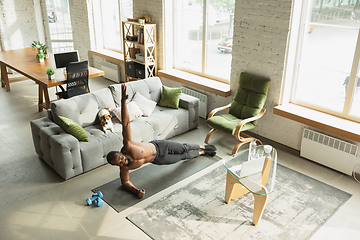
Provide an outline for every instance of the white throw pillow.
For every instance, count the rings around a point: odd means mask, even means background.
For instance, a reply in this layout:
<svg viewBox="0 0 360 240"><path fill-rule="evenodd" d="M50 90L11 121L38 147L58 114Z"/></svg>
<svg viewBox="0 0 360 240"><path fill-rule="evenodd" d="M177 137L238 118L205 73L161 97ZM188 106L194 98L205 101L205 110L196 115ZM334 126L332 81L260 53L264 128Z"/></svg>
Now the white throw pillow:
<svg viewBox="0 0 360 240"><path fill-rule="evenodd" d="M142 110L143 114L143 116L147 117L151 115L151 114L154 110L157 104L156 102L149 99L145 97L138 92L136 92L132 100L132 102L135 102L138 107Z"/></svg>
<svg viewBox="0 0 360 240"><path fill-rule="evenodd" d="M143 113L141 109L135 103L131 101L132 102L127 103L127 107L130 119L130 121L132 121L139 117L143 115ZM119 107L112 110L112 111L119 120L121 121L121 106Z"/></svg>

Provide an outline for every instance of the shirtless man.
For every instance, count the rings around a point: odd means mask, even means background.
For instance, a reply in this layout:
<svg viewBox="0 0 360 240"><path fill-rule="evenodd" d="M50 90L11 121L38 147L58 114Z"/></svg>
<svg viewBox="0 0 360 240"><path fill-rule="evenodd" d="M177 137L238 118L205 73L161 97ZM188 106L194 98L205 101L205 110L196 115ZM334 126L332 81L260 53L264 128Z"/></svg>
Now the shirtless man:
<svg viewBox="0 0 360 240"><path fill-rule="evenodd" d="M139 198L145 197L145 189L138 189L129 181L129 170L136 169L146 163L151 163L159 165L163 165L175 163L179 161L196 157L202 155L215 156L216 147L212 145L200 146L196 144L191 144L185 143L183 144L168 140L156 140L146 143L132 141L130 125L130 120L126 104L128 97L126 93L126 85L122 83L121 115L123 130L122 134L123 136L123 146L121 151L111 151L107 156L107 161L112 165L120 166L120 177L122 185L124 188L133 193Z"/></svg>

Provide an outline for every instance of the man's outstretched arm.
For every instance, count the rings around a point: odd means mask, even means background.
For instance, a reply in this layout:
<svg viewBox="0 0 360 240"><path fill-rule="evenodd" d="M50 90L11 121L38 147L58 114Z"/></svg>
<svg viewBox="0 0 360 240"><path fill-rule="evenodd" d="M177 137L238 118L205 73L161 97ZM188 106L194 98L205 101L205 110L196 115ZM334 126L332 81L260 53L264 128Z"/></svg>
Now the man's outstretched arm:
<svg viewBox="0 0 360 240"><path fill-rule="evenodd" d="M127 108L126 101L128 99L128 95L126 93L126 88L127 90L126 84L123 83L121 86L122 88L121 108L121 116L122 124L123 132L122 130L123 139L123 143L124 147L128 149L130 144L131 144L132 139L131 136L130 119Z"/></svg>
<svg viewBox="0 0 360 240"><path fill-rule="evenodd" d="M145 193L145 189L137 189L129 179L129 170L122 167L120 169L120 177L122 185L124 188L133 193L139 198L140 198L144 197Z"/></svg>

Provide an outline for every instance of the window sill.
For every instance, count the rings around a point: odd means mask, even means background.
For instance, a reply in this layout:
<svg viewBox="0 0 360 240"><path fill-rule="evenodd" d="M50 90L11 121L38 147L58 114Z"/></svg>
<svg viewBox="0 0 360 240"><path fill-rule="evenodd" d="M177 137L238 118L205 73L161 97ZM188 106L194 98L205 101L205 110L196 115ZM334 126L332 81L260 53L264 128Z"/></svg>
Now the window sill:
<svg viewBox="0 0 360 240"><path fill-rule="evenodd" d="M315 128L337 135L351 140L359 142L360 140L360 123L358 123L338 117L314 110L293 104L288 104L280 105L274 108L273 111L274 114L296 121Z"/></svg>
<svg viewBox="0 0 360 240"><path fill-rule="evenodd" d="M193 87L202 90L215 94L220 96L227 97L231 95L230 85L225 83L223 83L206 78L174 69L170 69L172 70L159 70L158 73L159 76Z"/></svg>
<svg viewBox="0 0 360 240"><path fill-rule="evenodd" d="M115 63L124 64L124 55L121 53L116 52L104 49L98 49L94 50L90 50L90 53L93 55L95 55L103 58L107 60L111 61Z"/></svg>

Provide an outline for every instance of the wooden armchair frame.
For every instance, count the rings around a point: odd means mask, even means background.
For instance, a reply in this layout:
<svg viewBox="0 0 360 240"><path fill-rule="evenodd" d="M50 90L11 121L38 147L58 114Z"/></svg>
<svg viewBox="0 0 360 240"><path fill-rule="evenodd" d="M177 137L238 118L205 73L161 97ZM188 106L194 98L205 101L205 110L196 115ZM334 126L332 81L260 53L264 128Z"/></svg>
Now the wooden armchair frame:
<svg viewBox="0 0 360 240"><path fill-rule="evenodd" d="M243 133L242 134L246 136L247 137L242 137L241 135L241 129L246 123L254 121L260 119L264 114L266 110L267 109L262 108L261 110L256 116L245 119L240 122L237 126L235 132L234 137L239 140L239 141L233 149L233 150L231 154L232 155L236 154L239 148L244 144L250 142L255 139L257 141L261 144L263 143L260 140ZM231 104L232 103L228 104L228 105L216 108L211 111L207 119L208 119L215 115L217 112L225 110L230 108ZM209 144L209 140L212 134L218 130L216 129L215 129L210 126L209 126L211 129L208 133L205 139L205 143Z"/></svg>

